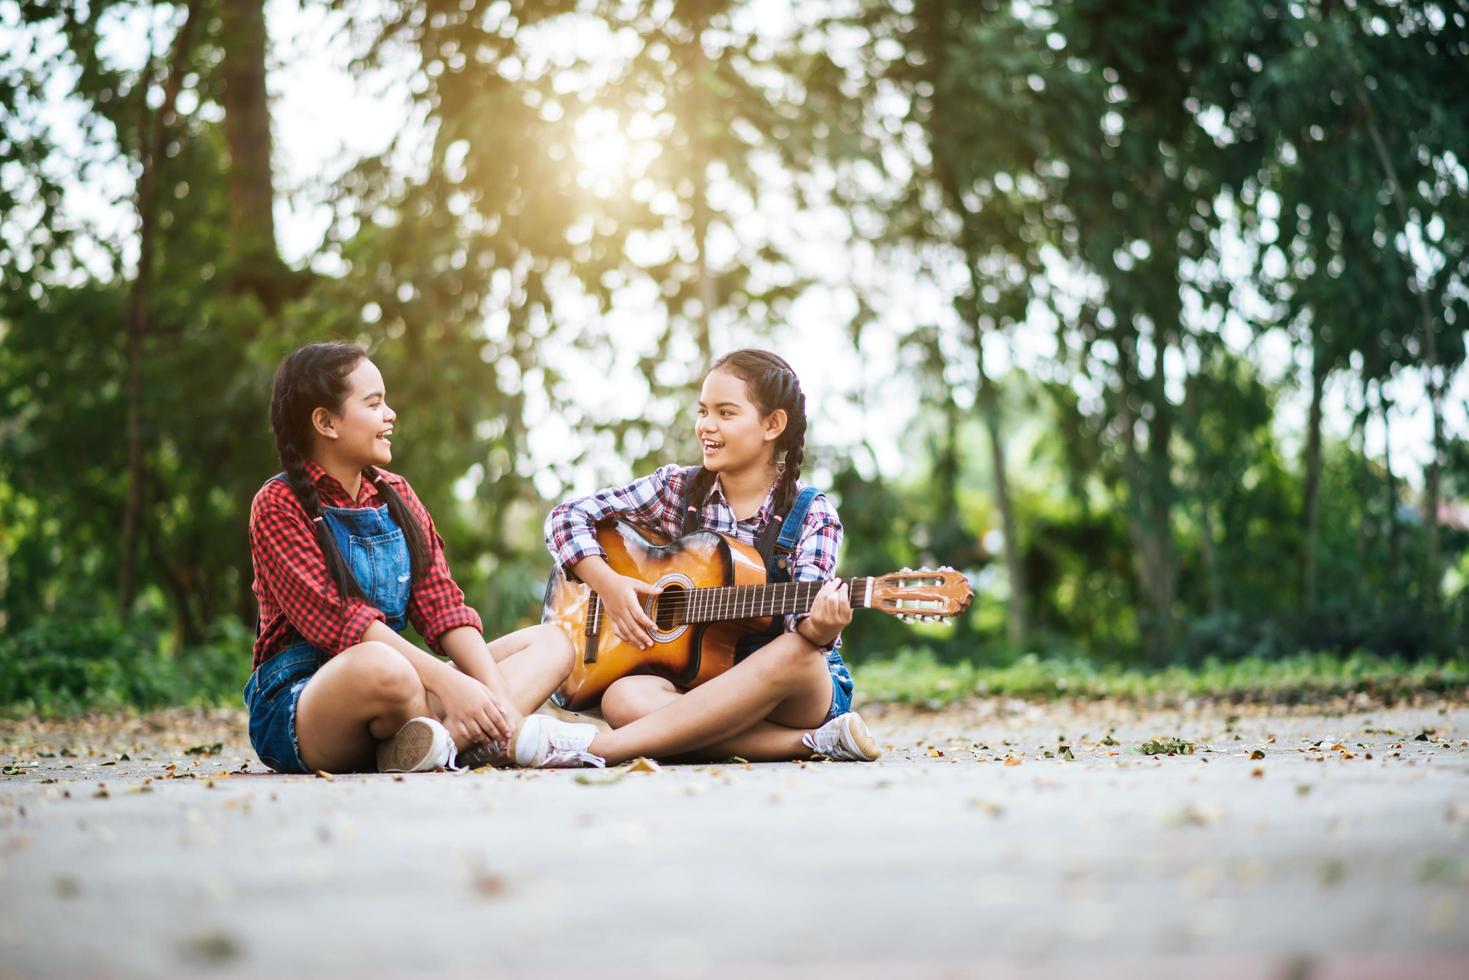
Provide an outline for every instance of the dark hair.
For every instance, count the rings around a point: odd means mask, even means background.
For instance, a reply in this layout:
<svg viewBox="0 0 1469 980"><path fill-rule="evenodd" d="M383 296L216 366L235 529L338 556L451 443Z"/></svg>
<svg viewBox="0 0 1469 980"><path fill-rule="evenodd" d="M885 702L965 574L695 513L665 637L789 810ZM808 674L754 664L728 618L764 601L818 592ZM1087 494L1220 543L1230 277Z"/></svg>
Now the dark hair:
<svg viewBox="0 0 1469 980"><path fill-rule="evenodd" d="M787 413L787 425L774 447L777 454L784 453L781 481L774 502L774 512L782 516L788 512L795 498L804 454L804 443L807 426L805 399L795 372L786 361L774 353L757 349L743 349L725 354L714 362L709 371L723 370L745 381L750 398L762 415L767 416L781 408ZM691 482L687 500L688 511L685 516L685 533L696 529L699 512L715 477L714 472L701 466Z"/></svg>
<svg viewBox="0 0 1469 980"><path fill-rule="evenodd" d="M312 446L312 415L318 407L337 412L348 394L347 377L368 354L358 346L337 342L308 344L285 357L275 373L270 414L272 427L285 479L313 523L315 536L325 558L328 573L344 596L368 599L341 554L330 530L325 526L319 494L304 465ZM427 540L417 519L401 497L376 468L369 465L362 470L364 478L370 479L386 502L391 516L403 531L410 555L413 582L417 583L428 566Z"/></svg>

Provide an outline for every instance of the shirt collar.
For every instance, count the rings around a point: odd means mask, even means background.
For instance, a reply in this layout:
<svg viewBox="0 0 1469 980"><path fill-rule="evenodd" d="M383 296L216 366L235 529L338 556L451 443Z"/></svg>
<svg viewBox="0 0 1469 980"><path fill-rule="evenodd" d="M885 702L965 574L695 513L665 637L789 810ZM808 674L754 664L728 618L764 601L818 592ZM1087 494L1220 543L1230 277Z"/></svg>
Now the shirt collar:
<svg viewBox="0 0 1469 980"><path fill-rule="evenodd" d="M770 487L764 500L752 519L762 525L766 523L771 519L774 507L775 492L780 485L784 468L783 463L777 465L777 477ZM732 518L734 516L733 509L723 491L721 478L717 474L705 498L705 504L712 498L729 510ZM740 523L739 518L735 518L736 523Z"/></svg>
<svg viewBox="0 0 1469 980"><path fill-rule="evenodd" d="M329 473L314 460L308 457L304 462L304 471L323 496L341 500L349 499L346 489ZM355 505L361 505L375 496L377 491L373 482L364 476Z"/></svg>

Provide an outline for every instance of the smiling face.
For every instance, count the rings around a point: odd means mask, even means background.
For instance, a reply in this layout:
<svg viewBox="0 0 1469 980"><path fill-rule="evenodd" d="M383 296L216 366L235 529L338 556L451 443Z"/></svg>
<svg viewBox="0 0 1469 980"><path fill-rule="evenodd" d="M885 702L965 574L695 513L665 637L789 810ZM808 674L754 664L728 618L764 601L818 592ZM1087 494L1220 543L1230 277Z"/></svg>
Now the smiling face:
<svg viewBox="0 0 1469 980"><path fill-rule="evenodd" d="M751 400L745 380L725 370L717 369L707 374L701 389L695 432L700 442L704 466L714 472L735 472L770 464L773 459L775 443L786 426L786 413L779 409L765 417Z"/></svg>
<svg viewBox="0 0 1469 980"><path fill-rule="evenodd" d="M385 384L380 372L369 359L363 358L347 377L348 391L336 412L317 407L312 417L319 449L355 469L370 465L387 465L392 459L390 439L396 414L386 402Z"/></svg>

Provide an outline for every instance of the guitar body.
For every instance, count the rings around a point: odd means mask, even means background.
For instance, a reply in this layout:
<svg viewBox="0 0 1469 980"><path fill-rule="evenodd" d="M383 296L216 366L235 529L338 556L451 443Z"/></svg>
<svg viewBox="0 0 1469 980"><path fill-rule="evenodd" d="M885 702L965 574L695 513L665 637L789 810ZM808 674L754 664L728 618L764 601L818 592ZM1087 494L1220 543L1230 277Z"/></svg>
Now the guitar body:
<svg viewBox="0 0 1469 980"><path fill-rule="evenodd" d="M612 570L663 589L659 596L644 598L644 608L660 628L654 633L654 645L646 651L619 640L601 611L599 600L585 584L565 578L559 569L553 571L545 593L542 622L556 624L572 640L576 658L570 675L552 697L560 707L575 711L595 706L612 682L631 674L653 674L684 688L694 687L734 666L737 643L751 633L768 633L774 625L770 618L675 624L669 611L660 616L660 604L677 605L680 591L766 583L765 566L755 548L711 531L699 531L671 542L620 520L600 525L597 534Z"/></svg>

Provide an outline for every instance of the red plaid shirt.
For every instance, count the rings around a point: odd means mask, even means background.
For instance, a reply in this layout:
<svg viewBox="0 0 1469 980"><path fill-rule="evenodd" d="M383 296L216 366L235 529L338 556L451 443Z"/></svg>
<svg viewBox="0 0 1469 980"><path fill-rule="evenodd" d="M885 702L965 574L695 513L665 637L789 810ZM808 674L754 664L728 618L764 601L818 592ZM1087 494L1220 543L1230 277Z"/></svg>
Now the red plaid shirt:
<svg viewBox="0 0 1469 980"><path fill-rule="evenodd" d="M255 577L252 588L259 605L259 633L254 646L254 663L256 667L294 641L297 635L333 656L359 642L372 621L386 621L384 613L359 598L342 596L329 574L309 517L286 481L272 479L258 492L252 504L249 531ZM452 579L439 535L427 510L403 477L380 470L417 518L430 544L430 569L412 587L407 612L410 624L436 652L440 637L450 629L467 625L482 632L481 617L465 604L463 591ZM376 507L385 503L373 482L364 477L355 502L341 484L313 461L306 460L306 473L315 483L323 506L358 508Z"/></svg>

